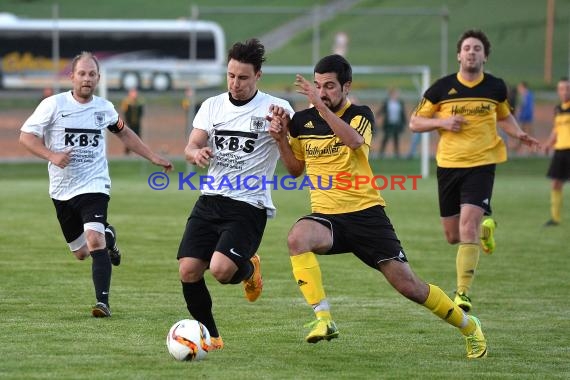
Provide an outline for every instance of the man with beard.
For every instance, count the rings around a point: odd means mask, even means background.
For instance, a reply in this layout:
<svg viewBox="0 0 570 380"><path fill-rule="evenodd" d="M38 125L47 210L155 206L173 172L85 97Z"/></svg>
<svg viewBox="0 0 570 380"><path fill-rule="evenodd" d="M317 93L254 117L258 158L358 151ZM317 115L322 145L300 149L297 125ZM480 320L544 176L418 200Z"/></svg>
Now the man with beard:
<svg viewBox="0 0 570 380"><path fill-rule="evenodd" d="M491 215L491 200L496 164L506 161L507 153L505 145L497 132L497 124L509 136L532 148L538 147L538 141L523 131L511 113L507 98L507 88L503 80L483 71L490 53L491 45L486 35L481 30L466 30L457 42L457 59L459 63L459 72L439 79L426 91L410 120L410 129L414 132L427 132L436 130L440 136L436 158L440 215L445 235L449 244L459 244L456 259L457 287L454 302L466 311L471 311L472 303L468 294L472 284L477 266L481 247L484 253L492 254L495 248L494 231L497 223L491 218L483 219L484 215Z"/></svg>
<svg viewBox="0 0 570 380"><path fill-rule="evenodd" d="M287 240L293 275L305 300L313 309L316 319L307 325L311 330L305 339L308 344L338 338L339 332L331 314L330 306L324 289L318 257L351 252L366 265L382 273L388 282L403 296L425 307L435 315L458 329L465 338L468 358L481 358L487 356L487 344L478 319L468 315L437 286L426 283L413 272L392 224L384 210L385 202L372 181L373 175L368 159L374 121L374 115L368 106L352 104L348 97L352 82L352 70L348 60L337 54L323 57L315 66L313 83L298 74L295 83L298 92L306 96L313 107L298 112L292 117L281 107L274 108L270 131L277 141L282 161L290 174L298 178L305 170L313 186L310 191L312 213L302 217L291 228ZM346 278L347 286L367 286L360 283L358 278ZM369 183L362 183L359 179L368 178Z"/></svg>

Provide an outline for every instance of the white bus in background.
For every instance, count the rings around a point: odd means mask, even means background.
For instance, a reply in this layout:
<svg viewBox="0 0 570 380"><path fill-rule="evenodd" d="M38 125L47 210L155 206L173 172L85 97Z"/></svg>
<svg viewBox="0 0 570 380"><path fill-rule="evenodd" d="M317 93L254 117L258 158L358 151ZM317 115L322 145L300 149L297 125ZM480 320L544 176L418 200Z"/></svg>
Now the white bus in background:
<svg viewBox="0 0 570 380"><path fill-rule="evenodd" d="M82 51L92 51L99 59L106 75L106 83L109 89L127 89L132 87L162 91L173 89L214 87L222 84L225 78L223 70L226 58L225 37L222 29L217 23L199 20L158 20L58 19L23 19L10 14L0 13L0 87L5 89L54 87L55 82L60 87L68 87L71 59Z"/></svg>

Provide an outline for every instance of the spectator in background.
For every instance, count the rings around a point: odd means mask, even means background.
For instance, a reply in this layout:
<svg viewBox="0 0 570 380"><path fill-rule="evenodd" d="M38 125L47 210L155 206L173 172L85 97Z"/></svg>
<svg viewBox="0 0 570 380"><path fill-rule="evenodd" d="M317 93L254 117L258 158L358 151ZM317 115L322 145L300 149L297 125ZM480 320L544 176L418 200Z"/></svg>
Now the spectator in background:
<svg viewBox="0 0 570 380"><path fill-rule="evenodd" d="M511 111L512 114L516 115L516 111L518 103L518 91L516 86L508 86L507 89L507 96Z"/></svg>
<svg viewBox="0 0 570 380"><path fill-rule="evenodd" d="M347 33L341 31L341 32L336 33L334 40L333 46L333 50L332 48L334 54L338 54L344 57L347 53L349 42L349 37Z"/></svg>
<svg viewBox="0 0 570 380"><path fill-rule="evenodd" d="M200 104L196 104L196 93L192 87L188 87L185 92L185 95L181 102L181 106L185 113L185 127L189 136L192 128L192 120L194 119L195 115L200 107Z"/></svg>
<svg viewBox="0 0 570 380"><path fill-rule="evenodd" d="M138 92L136 88L129 89L129 91L127 96L122 100L121 105L121 110L123 114L124 119L129 127L140 137L141 135L141 123L144 112L144 101L139 97ZM130 152L129 148L125 146L125 154L128 154Z"/></svg>
<svg viewBox="0 0 570 380"><path fill-rule="evenodd" d="M516 113L518 121L523 131L530 135L533 135L533 128L532 128L534 117L534 96L533 92L529 89L528 85L525 81L521 81L517 86L517 91L519 98L520 102L520 106L517 113ZM520 141L517 141L517 144L515 148L516 152L520 153L522 149L522 145Z"/></svg>
<svg viewBox="0 0 570 380"><path fill-rule="evenodd" d="M382 123L383 137L380 149L380 157L384 157L385 153L385 149L389 141L392 140L393 144L395 158L399 158L399 137L407 123L404 101L400 99L400 91L396 88L390 88L387 99L382 104L377 114L377 117L382 118Z"/></svg>
<svg viewBox="0 0 570 380"><path fill-rule="evenodd" d="M45 99L53 95L54 93L54 91L52 87L45 87L42 92L42 95L41 100Z"/></svg>
<svg viewBox="0 0 570 380"><path fill-rule="evenodd" d="M412 132L411 137L409 150L406 156L406 159L410 159L414 158L416 154L417 148L421 140L421 133Z"/></svg>

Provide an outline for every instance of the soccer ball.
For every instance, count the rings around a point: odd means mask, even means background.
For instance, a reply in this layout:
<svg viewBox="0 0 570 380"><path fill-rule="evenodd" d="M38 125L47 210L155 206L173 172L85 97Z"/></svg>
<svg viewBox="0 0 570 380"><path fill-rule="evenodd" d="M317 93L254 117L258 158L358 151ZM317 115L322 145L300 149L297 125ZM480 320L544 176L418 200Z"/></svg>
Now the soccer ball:
<svg viewBox="0 0 570 380"><path fill-rule="evenodd" d="M195 320L185 319L177 322L170 328L166 340L166 344L169 352L174 359L181 361L197 361L205 358L211 343L209 331L203 324Z"/></svg>

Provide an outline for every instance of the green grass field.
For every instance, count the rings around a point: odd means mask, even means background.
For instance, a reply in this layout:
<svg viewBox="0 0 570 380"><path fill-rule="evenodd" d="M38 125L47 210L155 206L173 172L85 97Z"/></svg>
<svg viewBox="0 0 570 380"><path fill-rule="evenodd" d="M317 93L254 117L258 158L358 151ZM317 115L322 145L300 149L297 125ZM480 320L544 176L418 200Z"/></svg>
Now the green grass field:
<svg viewBox="0 0 570 380"><path fill-rule="evenodd" d="M1 164L0 275L0 379L166 379L170 378L257 379L361 379L386 378L545 379L570 377L568 274L570 259L567 246L569 210L566 205L566 225L548 230L540 226L548 217L549 183L544 177L547 159L512 160L498 169L493 204L499 226L496 236L499 245L494 256L482 257L473 290L474 314L481 318L490 349L489 358L475 361L466 360L462 335L421 307L402 298L377 274L348 254L320 259L326 288L341 335L338 339L313 345L305 344L303 324L314 318L293 280L286 248L286 233L295 219L309 210L306 191L276 191L273 198L279 210L277 218L270 221L260 250L265 283L263 296L253 305L245 300L240 286L221 286L207 273L218 325L226 344L225 350L211 353L199 363L177 362L170 358L165 346L165 334L175 321L188 317L178 280L176 252L188 213L198 195L196 191L178 191L173 184L165 191L151 191L146 179L155 168L141 162L112 162L113 189L109 220L117 227L124 262L113 273L111 301L113 318L100 320L89 316L94 299L89 260L81 263L71 256L61 235L47 191L48 182L45 164ZM417 191L384 191L389 212L413 268L425 280L439 285L450 294L455 287L455 248L445 243L438 218L435 178L420 181ZM418 162L388 161L375 165L376 173L413 174ZM185 171L184 164L178 163L177 171Z"/></svg>

